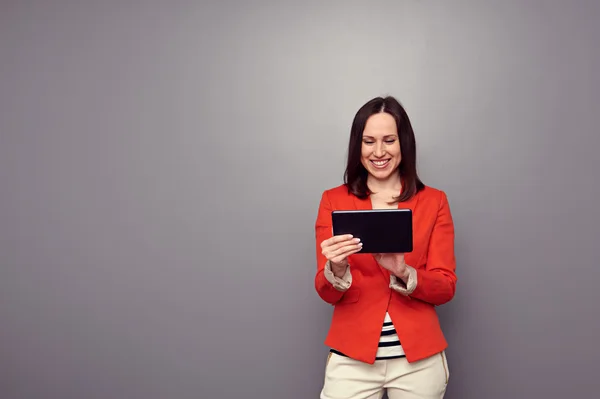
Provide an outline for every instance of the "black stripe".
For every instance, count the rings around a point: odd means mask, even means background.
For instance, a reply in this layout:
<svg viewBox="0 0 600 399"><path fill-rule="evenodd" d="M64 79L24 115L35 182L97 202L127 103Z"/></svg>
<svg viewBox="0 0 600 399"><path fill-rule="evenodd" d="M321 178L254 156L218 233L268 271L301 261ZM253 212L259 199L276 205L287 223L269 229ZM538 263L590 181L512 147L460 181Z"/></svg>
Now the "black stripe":
<svg viewBox="0 0 600 399"><path fill-rule="evenodd" d="M393 322L385 322L384 321L383 326L392 326L393 324Z"/></svg>
<svg viewBox="0 0 600 399"><path fill-rule="evenodd" d="M395 356L380 357L376 357L376 360L387 360L392 359L403 358L406 356L404 355L393 355Z"/></svg>
<svg viewBox="0 0 600 399"><path fill-rule="evenodd" d="M396 346L400 346L400 343L398 339L397 341L385 342L379 342L378 346L381 347L387 347Z"/></svg>
<svg viewBox="0 0 600 399"><path fill-rule="evenodd" d="M381 332L381 336L386 336L396 334L396 330L392 329L392 330L383 331Z"/></svg>

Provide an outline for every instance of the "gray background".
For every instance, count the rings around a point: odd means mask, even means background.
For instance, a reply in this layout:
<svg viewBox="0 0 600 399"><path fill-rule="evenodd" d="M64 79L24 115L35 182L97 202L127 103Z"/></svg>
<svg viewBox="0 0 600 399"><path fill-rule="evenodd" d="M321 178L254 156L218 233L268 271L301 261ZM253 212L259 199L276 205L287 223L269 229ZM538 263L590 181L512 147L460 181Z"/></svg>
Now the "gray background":
<svg viewBox="0 0 600 399"><path fill-rule="evenodd" d="M456 223L459 285L455 301L438 309L448 338L451 379L447 399L598 397L599 275L597 250L600 228L598 162L600 98L599 1L407 1L279 2L107 1L2 1L0 7L0 396L4 399L317 398L322 382L326 352L323 342L332 310L314 293L314 223L321 191L341 182L350 123L358 107L374 96L393 93L406 106L417 133L420 172L426 183L447 191Z"/></svg>

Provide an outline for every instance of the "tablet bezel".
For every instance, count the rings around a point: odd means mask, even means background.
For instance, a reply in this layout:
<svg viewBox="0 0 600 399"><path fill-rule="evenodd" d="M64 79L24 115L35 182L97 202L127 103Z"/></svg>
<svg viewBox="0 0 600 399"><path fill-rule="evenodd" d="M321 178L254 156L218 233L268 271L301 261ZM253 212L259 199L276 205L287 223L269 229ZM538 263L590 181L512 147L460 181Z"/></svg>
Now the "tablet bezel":
<svg viewBox="0 0 600 399"><path fill-rule="evenodd" d="M363 248L357 253L409 253L413 251L414 242L413 231L413 211L409 208L396 208L388 209L335 210L331 212L333 235L351 234L355 237L360 238L363 244ZM400 229L397 233L398 238L402 242L394 243L392 239L387 237L383 239L382 235L386 233L373 233L373 231L393 231L394 224Z"/></svg>

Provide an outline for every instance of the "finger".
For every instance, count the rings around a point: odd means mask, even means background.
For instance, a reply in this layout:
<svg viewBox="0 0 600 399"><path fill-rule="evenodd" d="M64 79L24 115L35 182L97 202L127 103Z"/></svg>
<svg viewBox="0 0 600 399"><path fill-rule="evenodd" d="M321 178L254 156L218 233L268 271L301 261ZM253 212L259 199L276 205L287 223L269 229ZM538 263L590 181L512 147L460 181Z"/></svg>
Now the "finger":
<svg viewBox="0 0 600 399"><path fill-rule="evenodd" d="M359 248L355 248L345 252L333 258L332 261L336 263L340 263L350 256L351 255L358 252L363 248L361 247Z"/></svg>
<svg viewBox="0 0 600 399"><path fill-rule="evenodd" d="M360 243L356 244L353 244L342 247L335 250L330 250L330 249L322 251L325 257L330 260L335 259L339 259L343 260L347 256L353 252L351 251L359 251L362 249L362 245Z"/></svg>
<svg viewBox="0 0 600 399"><path fill-rule="evenodd" d="M325 242L321 251L323 255L327 257L327 259L331 259L334 257L338 257L347 251L357 248L359 251L362 245L359 238L352 238L352 235L345 235L343 236L337 236L337 238L346 238L342 241L337 242L339 243L329 245ZM332 241L330 238L328 241Z"/></svg>
<svg viewBox="0 0 600 399"><path fill-rule="evenodd" d="M332 242L331 239L324 241L322 245L322 250L332 252L337 250L345 246L352 244L356 244L360 243L360 239L358 238L353 238L349 235L344 240L340 239L335 243ZM331 242L326 242L329 241Z"/></svg>
<svg viewBox="0 0 600 399"><path fill-rule="evenodd" d="M336 250L331 252L330 253L329 257L331 258L335 257L336 258L340 258L342 259L348 256L349 254L360 251L362 248L362 243L357 243L359 244L355 244L347 245Z"/></svg>
<svg viewBox="0 0 600 399"><path fill-rule="evenodd" d="M346 235L341 235L333 236L328 239L324 241L325 246L330 246L347 241L353 238L354 237L350 234L344 234Z"/></svg>
<svg viewBox="0 0 600 399"><path fill-rule="evenodd" d="M354 247L358 245L363 245L358 238L354 238L353 239L338 243L327 248L329 252L333 253L334 254L338 254L344 251L348 248L350 247Z"/></svg>
<svg viewBox="0 0 600 399"><path fill-rule="evenodd" d="M335 251L336 251L349 245L355 245L360 244L360 239L358 238L350 238L343 240L331 245L328 250Z"/></svg>

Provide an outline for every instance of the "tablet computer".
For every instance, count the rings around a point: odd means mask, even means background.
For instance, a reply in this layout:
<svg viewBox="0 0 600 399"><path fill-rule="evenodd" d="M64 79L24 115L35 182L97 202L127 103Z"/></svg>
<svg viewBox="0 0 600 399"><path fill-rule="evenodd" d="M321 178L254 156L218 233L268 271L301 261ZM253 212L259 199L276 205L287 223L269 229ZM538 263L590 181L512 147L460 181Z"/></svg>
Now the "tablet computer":
<svg viewBox="0 0 600 399"><path fill-rule="evenodd" d="M359 253L412 253L413 246L412 209L370 209L368 210L336 210L332 212L333 235L351 234L363 242L363 247Z"/></svg>

